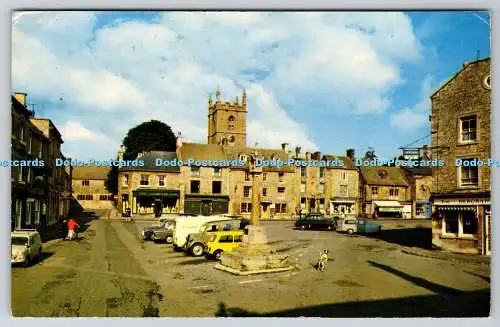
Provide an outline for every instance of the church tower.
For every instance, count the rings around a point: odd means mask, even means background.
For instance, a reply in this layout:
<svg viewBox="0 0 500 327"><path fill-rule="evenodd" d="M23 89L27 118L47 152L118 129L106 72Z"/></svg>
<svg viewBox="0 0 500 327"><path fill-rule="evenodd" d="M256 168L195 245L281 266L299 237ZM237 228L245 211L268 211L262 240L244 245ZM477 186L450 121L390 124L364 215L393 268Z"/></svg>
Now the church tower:
<svg viewBox="0 0 500 327"><path fill-rule="evenodd" d="M208 143L230 146L240 148L246 146L246 125L247 103L247 97L244 89L241 102L241 104L237 96L234 101L223 101L221 97L221 90L217 87L215 100L214 102L210 95L208 102Z"/></svg>

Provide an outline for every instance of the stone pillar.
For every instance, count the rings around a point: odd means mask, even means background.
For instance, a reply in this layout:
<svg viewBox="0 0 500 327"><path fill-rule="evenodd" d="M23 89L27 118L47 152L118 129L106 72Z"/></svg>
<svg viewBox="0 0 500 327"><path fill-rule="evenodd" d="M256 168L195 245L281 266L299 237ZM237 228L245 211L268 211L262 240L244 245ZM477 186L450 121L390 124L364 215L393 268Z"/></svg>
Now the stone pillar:
<svg viewBox="0 0 500 327"><path fill-rule="evenodd" d="M178 213L184 213L184 209L185 191L185 186L186 185L183 184L179 185L180 193L179 204Z"/></svg>
<svg viewBox="0 0 500 327"><path fill-rule="evenodd" d="M260 198L260 172L255 168L251 171L252 181L252 202L251 223L252 225L257 226L259 225L260 215L261 215Z"/></svg>

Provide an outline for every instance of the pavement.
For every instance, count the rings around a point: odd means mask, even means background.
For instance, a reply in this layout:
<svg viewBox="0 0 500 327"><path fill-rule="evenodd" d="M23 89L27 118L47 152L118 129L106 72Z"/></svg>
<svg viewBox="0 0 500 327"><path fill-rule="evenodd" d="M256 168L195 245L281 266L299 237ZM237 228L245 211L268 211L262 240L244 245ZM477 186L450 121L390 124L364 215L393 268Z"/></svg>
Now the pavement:
<svg viewBox="0 0 500 327"><path fill-rule="evenodd" d="M421 222L385 223L380 236L351 236L329 231L301 231L293 229L293 221L263 222L271 244L278 252L288 254L296 270L286 272L251 276L236 276L213 268L217 263L202 257L196 258L174 251L171 245L143 241L138 233L150 221L135 221L131 223L95 217L84 222L84 229L79 242L52 241L46 244L41 262L25 269L12 267L12 312L15 317L196 317L231 316L263 316L378 317L459 317L488 316L490 301L490 266L472 261L450 261L409 254L403 251L413 248L425 253L430 227ZM329 248L331 256L326 272L318 272L313 267L321 249Z"/></svg>

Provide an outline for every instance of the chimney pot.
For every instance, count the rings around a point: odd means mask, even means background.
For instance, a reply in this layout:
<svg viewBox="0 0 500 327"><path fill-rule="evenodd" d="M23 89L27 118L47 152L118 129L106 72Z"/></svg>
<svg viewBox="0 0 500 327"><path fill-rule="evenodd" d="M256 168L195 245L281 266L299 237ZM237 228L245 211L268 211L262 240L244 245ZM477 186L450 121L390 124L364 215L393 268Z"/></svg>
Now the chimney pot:
<svg viewBox="0 0 500 327"><path fill-rule="evenodd" d="M283 151L288 152L288 143L282 143L281 146Z"/></svg>

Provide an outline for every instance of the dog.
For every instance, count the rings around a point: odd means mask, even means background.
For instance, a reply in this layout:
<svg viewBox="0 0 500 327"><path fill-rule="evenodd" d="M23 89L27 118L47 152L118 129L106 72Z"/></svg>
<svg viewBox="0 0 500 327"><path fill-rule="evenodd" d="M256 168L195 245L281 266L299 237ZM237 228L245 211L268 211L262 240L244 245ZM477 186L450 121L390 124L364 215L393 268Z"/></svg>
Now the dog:
<svg viewBox="0 0 500 327"><path fill-rule="evenodd" d="M325 249L319 253L321 254L320 255L316 267L317 265L317 270L321 271L322 272L326 270L326 267L328 259L329 251L326 249Z"/></svg>

